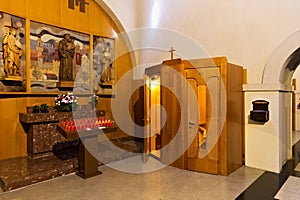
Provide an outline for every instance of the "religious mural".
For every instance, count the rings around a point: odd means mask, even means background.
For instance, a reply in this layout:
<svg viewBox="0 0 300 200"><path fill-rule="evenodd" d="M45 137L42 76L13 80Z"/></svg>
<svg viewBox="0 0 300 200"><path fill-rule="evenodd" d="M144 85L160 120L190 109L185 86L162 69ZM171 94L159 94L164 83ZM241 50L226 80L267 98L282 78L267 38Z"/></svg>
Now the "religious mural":
<svg viewBox="0 0 300 200"><path fill-rule="evenodd" d="M1 39L0 48L0 91L11 92L26 92L26 78L25 55L25 19L8 14L0 12L0 41Z"/></svg>
<svg viewBox="0 0 300 200"><path fill-rule="evenodd" d="M94 36L93 41L94 41L93 46L93 56L94 78L94 92L103 93L108 92L110 94L114 83L114 61L115 57L114 52L115 47L114 44L114 39L101 37L97 36Z"/></svg>
<svg viewBox="0 0 300 200"><path fill-rule="evenodd" d="M114 72L115 46L114 39L97 36L93 36L93 60L90 62L90 47L89 34L86 34L57 27L37 22L30 21L30 72L28 76L30 79L30 92L40 92L59 91L57 86L60 81L69 81L74 82L74 90L82 92L90 92L90 66L93 66L93 92L105 94L111 94L113 88L115 76ZM1 37L0 50L0 91L10 92L15 91L26 91L26 87L25 36L25 19L4 13L0 12L0 33Z"/></svg>
<svg viewBox="0 0 300 200"><path fill-rule="evenodd" d="M49 91L58 90L56 87L56 83L60 81L73 81L78 82L77 87L84 87L84 90L89 90L89 35L52 26L36 22L30 22L30 57L31 65L30 63L31 81L31 91Z"/></svg>

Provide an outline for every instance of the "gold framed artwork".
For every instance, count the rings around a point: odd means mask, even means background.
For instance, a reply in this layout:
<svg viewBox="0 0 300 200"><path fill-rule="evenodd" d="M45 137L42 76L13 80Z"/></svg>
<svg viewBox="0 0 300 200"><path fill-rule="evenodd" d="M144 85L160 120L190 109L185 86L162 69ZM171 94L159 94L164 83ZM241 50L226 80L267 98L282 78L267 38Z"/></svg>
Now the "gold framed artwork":
<svg viewBox="0 0 300 200"><path fill-rule="evenodd" d="M115 78L114 62L115 58L115 43L114 39L97 36L93 36L93 62L94 80L93 84L94 92L100 94L106 94L110 95L113 93L113 89Z"/></svg>
<svg viewBox="0 0 300 200"><path fill-rule="evenodd" d="M71 82L73 87L85 91L90 91L89 78L89 54L90 50L89 45L89 35L82 33L69 30L37 22L31 21L30 24L30 68L31 92L59 91L59 87L61 86L61 82Z"/></svg>
<svg viewBox="0 0 300 200"><path fill-rule="evenodd" d="M15 16L1 12L0 13L0 38L1 42L0 47L0 92L26 92L26 73L25 39L25 19Z"/></svg>
<svg viewBox="0 0 300 200"><path fill-rule="evenodd" d="M96 93L100 95L113 95L115 79L115 39L83 33L39 22L29 20L26 22L24 18L19 17L5 13L0 11L0 37L1 41L0 45L0 92L31 92L35 93L46 92L55 92L75 90L78 93ZM90 47L90 37L93 37L93 43ZM26 62L26 53L30 59ZM90 57L91 48L93 48L93 53ZM26 33L25 26L29 27ZM30 40L30 44L25 43ZM13 54L12 52L18 52ZM91 80L92 76L93 82Z"/></svg>

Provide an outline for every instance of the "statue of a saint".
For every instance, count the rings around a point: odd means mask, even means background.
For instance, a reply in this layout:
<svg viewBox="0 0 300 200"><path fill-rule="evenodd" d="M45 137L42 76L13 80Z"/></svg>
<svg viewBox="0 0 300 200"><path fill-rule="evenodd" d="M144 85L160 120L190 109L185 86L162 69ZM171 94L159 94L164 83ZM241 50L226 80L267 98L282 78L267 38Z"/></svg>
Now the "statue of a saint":
<svg viewBox="0 0 300 200"><path fill-rule="evenodd" d="M101 60L103 68L102 67L101 82L110 82L112 78L111 77L112 58L110 50L110 43L108 42L107 41L106 46L102 55Z"/></svg>
<svg viewBox="0 0 300 200"><path fill-rule="evenodd" d="M4 68L4 69L6 76L21 76L20 73L20 62L22 54L22 47L21 43L18 39L15 28L10 28L9 32L4 37L2 41L3 52Z"/></svg>
<svg viewBox="0 0 300 200"><path fill-rule="evenodd" d="M72 81L73 79L73 61L75 50L74 40L70 38L70 34L64 34L64 38L59 42L58 47L59 57L60 61L60 65L59 76L60 80Z"/></svg>

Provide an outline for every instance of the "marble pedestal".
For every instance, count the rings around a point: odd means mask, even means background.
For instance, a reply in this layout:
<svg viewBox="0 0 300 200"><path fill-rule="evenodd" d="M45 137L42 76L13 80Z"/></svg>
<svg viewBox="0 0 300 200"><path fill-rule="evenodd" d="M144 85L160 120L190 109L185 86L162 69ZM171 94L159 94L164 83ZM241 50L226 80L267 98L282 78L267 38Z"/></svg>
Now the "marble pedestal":
<svg viewBox="0 0 300 200"><path fill-rule="evenodd" d="M68 142L60 133L57 129L57 125L60 120L67 119L72 117L72 113L56 112L52 112L48 113L19 113L19 119L24 129L27 134L27 150L28 156L34 157L39 156L45 153L53 151L54 147L59 148L63 148L62 144Z"/></svg>

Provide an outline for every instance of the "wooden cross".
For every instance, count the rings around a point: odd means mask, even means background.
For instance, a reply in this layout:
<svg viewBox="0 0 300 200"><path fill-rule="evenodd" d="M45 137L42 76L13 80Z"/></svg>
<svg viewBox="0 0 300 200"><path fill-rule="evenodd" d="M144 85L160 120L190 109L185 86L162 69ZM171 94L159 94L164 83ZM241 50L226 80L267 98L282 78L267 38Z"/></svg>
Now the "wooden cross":
<svg viewBox="0 0 300 200"><path fill-rule="evenodd" d="M173 57L175 49L172 47L171 48L169 51L171 54L171 60L173 60Z"/></svg>

